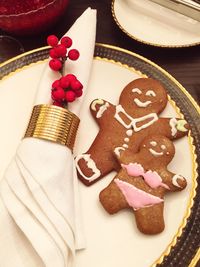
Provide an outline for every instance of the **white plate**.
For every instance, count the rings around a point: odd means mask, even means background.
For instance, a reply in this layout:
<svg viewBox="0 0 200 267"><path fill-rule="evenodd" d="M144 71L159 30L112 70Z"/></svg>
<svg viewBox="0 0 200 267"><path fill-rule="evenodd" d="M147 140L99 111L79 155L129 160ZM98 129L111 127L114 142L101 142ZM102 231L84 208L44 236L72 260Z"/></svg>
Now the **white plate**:
<svg viewBox="0 0 200 267"><path fill-rule="evenodd" d="M132 38L138 41L148 44L156 46L167 47L183 47L192 46L200 44L200 22L192 19L155 3L148 0L113 0L112 5L112 13L115 20L120 29Z"/></svg>
<svg viewBox="0 0 200 267"><path fill-rule="evenodd" d="M133 213L125 210L112 216L108 215L102 207L98 199L99 192L110 182L113 177L114 173L112 173L100 181L90 187L86 187L80 182L80 193L83 217L87 243L87 249L77 252L77 267L120 267L124 266L129 267L141 267L154 266L158 263L163 263L163 257L169 254L172 248L176 244L178 236L182 235L183 228L186 224L186 220L189 216L192 207L196 184L196 164L194 156L194 147L192 144L192 138L185 137L175 142L176 150L176 154L169 166L170 170L181 174L187 178L188 185L185 190L176 193L170 194L165 198L165 209L164 214L166 225L164 232L155 236L147 236L140 233L137 229L135 222ZM1 167L0 168L0 178L2 178L5 169L14 154L18 144L24 133L31 113L34 97L37 87L45 62L40 60L40 55L41 51L39 49L37 57L37 52L33 52L33 56L36 55L38 62L30 65L32 58L29 61L30 54L24 57L24 63L22 62L23 69L17 68L15 72L5 76L0 84L0 119L1 123L0 142L1 151L0 156ZM81 122L77 138L75 150L75 155L86 151L98 131L98 127L92 118L89 111L89 105L92 100L99 97L106 99L110 102L117 103L120 92L125 85L132 80L145 75L139 71L121 62L117 58L113 60L114 53L122 58L126 56L130 60L146 60L141 57L113 47L98 46L97 52L97 56L94 60L90 84L81 112ZM161 116L180 116L180 113L172 100L170 102ZM35 266L34 257L30 261L30 267ZM15 64L19 64L17 60L10 63L11 69ZM97 57L102 53L103 57ZM147 63L147 59L145 65L148 70Z"/></svg>

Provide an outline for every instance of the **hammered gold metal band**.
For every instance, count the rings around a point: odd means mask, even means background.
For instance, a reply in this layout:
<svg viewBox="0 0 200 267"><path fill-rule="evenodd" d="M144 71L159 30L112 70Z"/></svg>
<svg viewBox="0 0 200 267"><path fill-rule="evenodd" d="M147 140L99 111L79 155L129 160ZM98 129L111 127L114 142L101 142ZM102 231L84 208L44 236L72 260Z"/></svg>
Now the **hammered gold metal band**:
<svg viewBox="0 0 200 267"><path fill-rule="evenodd" d="M76 134L80 120L77 116L68 110L61 107L56 106L52 105L47 105L41 104L43 105L38 105L34 106L30 120L24 137L33 137L47 140L55 142L64 145L68 147L72 150L75 142Z"/></svg>

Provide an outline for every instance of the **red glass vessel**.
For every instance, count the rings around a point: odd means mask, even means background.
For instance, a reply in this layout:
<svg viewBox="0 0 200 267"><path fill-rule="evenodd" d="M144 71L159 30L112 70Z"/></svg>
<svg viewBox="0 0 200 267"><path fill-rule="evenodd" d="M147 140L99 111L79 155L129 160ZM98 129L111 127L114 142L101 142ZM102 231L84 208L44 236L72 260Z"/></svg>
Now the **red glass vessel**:
<svg viewBox="0 0 200 267"><path fill-rule="evenodd" d="M0 28L5 31L17 35L32 35L40 32L45 30L54 24L63 14L68 4L69 0L23 0L25 1L17 0L0 0Z"/></svg>

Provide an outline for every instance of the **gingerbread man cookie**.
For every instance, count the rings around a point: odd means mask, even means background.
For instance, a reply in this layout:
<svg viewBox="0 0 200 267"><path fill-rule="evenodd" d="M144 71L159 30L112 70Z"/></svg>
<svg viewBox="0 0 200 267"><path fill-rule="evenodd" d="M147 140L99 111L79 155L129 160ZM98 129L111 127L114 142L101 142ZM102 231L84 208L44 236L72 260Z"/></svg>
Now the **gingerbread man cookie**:
<svg viewBox="0 0 200 267"><path fill-rule="evenodd" d="M189 127L185 120L173 118L159 118L158 114L162 112L166 106L168 100L166 92L162 85L157 81L150 78L140 78L129 83L123 90L120 96L119 102L116 106L102 99L97 99L92 102L90 106L91 113L98 124L100 129L94 141L89 149L85 154L79 155L76 158L76 164L78 176L83 183L87 185L91 185L98 180L113 170L118 170L119 166L113 155L113 149L118 154L130 147L132 148L133 152L137 152L141 143L145 137L156 133L167 137L173 140L181 137L187 134Z"/></svg>
<svg viewBox="0 0 200 267"><path fill-rule="evenodd" d="M153 136L145 138L141 144L138 153L133 153L131 148L121 152L120 155L116 155L121 166L120 170L111 182L99 195L100 201L103 206L108 213L113 214L123 209L128 208L133 210L135 215L137 226L140 231L146 234L156 234L162 232L165 226L163 217L164 199L164 193L183 190L187 184L186 180L180 175L174 174L167 169L168 164L170 163L175 153L175 148L172 142L166 137L158 135L153 135Z"/></svg>

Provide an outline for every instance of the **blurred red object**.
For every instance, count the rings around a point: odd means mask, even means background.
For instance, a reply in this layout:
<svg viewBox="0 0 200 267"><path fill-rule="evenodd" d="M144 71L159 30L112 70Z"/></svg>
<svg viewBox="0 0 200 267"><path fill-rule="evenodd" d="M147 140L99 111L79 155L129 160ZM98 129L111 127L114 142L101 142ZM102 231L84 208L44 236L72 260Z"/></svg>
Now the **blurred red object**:
<svg viewBox="0 0 200 267"><path fill-rule="evenodd" d="M27 0L23 1L19 0L0 0L0 28L5 31L17 35L31 35L36 34L45 30L49 28L62 16L68 5L69 0Z"/></svg>

